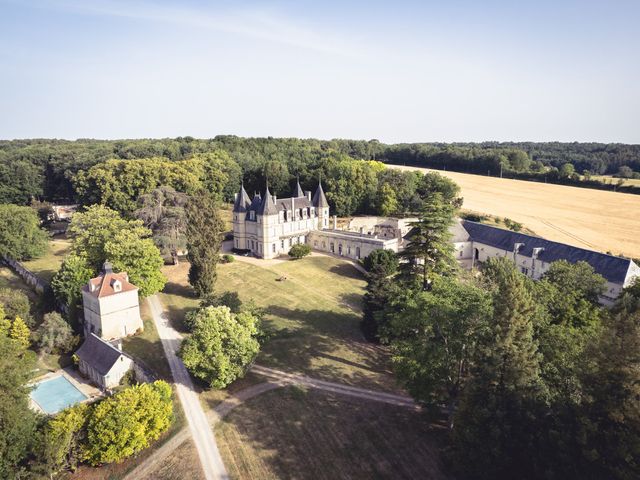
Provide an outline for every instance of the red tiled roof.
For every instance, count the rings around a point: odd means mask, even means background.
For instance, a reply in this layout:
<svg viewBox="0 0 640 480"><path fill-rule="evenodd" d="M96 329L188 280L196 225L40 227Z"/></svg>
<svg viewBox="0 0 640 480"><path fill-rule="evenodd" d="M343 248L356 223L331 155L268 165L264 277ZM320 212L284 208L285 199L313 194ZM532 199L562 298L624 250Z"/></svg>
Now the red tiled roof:
<svg viewBox="0 0 640 480"><path fill-rule="evenodd" d="M128 281L128 276L126 272L121 272L119 273L106 273L90 280L88 285L85 285L84 290L99 298L101 298L119 293L136 290L139 289ZM118 281L122 284L121 291L114 291L114 281ZM89 288L90 284L94 288Z"/></svg>

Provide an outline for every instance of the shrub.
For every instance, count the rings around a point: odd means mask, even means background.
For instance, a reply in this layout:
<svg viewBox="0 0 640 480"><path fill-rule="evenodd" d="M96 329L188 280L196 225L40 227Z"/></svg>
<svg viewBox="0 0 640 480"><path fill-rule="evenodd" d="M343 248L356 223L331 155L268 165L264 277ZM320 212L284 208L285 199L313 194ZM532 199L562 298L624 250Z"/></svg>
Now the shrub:
<svg viewBox="0 0 640 480"><path fill-rule="evenodd" d="M294 259L299 259L305 257L311 253L311 247L306 244L295 244L289 249L288 255Z"/></svg>
<svg viewBox="0 0 640 480"><path fill-rule="evenodd" d="M222 263L231 263L235 261L235 257L229 254L225 254L223 255L222 256Z"/></svg>
<svg viewBox="0 0 640 480"><path fill-rule="evenodd" d="M167 430L173 419L172 391L170 385L163 381L157 381L151 384L143 384L130 387L115 395L104 400L96 405L89 419L87 430L87 436L86 457L90 464L99 465L104 463L119 462L145 448L153 441L159 438L162 433Z"/></svg>
<svg viewBox="0 0 640 480"><path fill-rule="evenodd" d="M37 332L37 340L38 344L43 351L47 353L57 352L61 353L65 353L73 349L77 341L70 326L62 317L59 313L55 312L45 314L43 322Z"/></svg>

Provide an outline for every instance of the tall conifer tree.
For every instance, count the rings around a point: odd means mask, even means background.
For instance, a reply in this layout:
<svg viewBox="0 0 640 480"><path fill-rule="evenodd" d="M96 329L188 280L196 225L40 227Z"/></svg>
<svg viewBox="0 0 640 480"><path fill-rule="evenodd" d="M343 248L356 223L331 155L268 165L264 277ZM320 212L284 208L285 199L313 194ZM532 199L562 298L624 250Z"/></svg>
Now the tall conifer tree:
<svg viewBox="0 0 640 480"><path fill-rule="evenodd" d="M189 271L189 282L194 288L199 297L205 297L213 294L217 275L216 268L219 261L219 253L221 248L224 223L221 218L215 199L205 193L199 193L191 198L187 205L187 239L188 259L191 264Z"/></svg>
<svg viewBox="0 0 640 480"><path fill-rule="evenodd" d="M423 290L428 290L433 279L433 275L440 274L445 274L455 270L456 266L449 228L453 223L456 210L455 206L448 202L444 201L441 193L437 192L427 198L424 203L419 220L410 224L413 228L411 240L401 255L409 262L404 264L405 273L411 276L416 275L420 278Z"/></svg>

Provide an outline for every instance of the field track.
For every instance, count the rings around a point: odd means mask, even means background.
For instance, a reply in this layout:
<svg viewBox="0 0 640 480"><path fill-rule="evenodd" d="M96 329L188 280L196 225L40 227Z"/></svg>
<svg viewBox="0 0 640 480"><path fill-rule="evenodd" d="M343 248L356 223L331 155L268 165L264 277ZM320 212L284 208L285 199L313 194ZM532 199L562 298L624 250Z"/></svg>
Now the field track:
<svg viewBox="0 0 640 480"><path fill-rule="evenodd" d="M591 189L491 177L454 172L438 171L460 185L464 199L463 209L509 218L521 223L542 237L588 249L640 258L640 195L636 195ZM428 171L423 168L388 165L389 168Z"/></svg>

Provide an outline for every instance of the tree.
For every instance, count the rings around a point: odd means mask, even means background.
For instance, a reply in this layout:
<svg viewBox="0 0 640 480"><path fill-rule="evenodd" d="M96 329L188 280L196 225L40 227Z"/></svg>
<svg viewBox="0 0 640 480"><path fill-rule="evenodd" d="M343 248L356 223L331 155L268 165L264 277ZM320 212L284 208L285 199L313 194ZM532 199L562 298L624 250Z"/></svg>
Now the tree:
<svg viewBox="0 0 640 480"><path fill-rule="evenodd" d="M449 277L439 277L434 282L432 290L428 292L417 290L407 296L390 317L388 324L388 334L391 339L392 361L399 379L404 383L412 396L434 414L440 413L441 406L446 405L451 429L458 399L470 377L471 363L476 357L481 338L486 334L491 313L491 300L488 294L478 286Z"/></svg>
<svg viewBox="0 0 640 480"><path fill-rule="evenodd" d="M435 275L447 274L455 270L457 265L453 253L453 247L450 241L451 236L449 229L454 220L455 208L451 204L444 201L441 193L435 193L425 200L418 222L411 222L413 229L410 235L409 243L401 254L408 262L403 266L409 275L417 274L420 278L423 290L427 290Z"/></svg>
<svg viewBox="0 0 640 480"><path fill-rule="evenodd" d="M32 377L35 366L35 355L30 351L26 351L16 342L4 335L0 334L0 478L11 479L18 477L22 472L30 450L33 446L35 438L36 422L36 415L29 406L29 388L27 384Z"/></svg>
<svg viewBox="0 0 640 480"><path fill-rule="evenodd" d="M74 215L67 231L72 236L72 253L86 258L88 265L94 273L99 271L107 258L105 250L105 245L116 237L120 233L127 231L140 238L150 237L151 231L144 227L140 220L126 220L116 211L100 205L92 205L83 212L79 212Z"/></svg>
<svg viewBox="0 0 640 480"><path fill-rule="evenodd" d="M16 260L26 260L42 256L46 251L48 247L48 236L46 232L40 228L40 222L37 213L29 207L20 206L8 204L0 204L0 257L4 256Z"/></svg>
<svg viewBox="0 0 640 480"><path fill-rule="evenodd" d="M106 398L95 406L88 422L87 429L87 444L85 453L90 464L95 465L114 462L119 462L145 448L153 441L159 438L162 433L167 430L173 419L172 389L165 381L157 381L151 384L141 384L130 387L111 397Z"/></svg>
<svg viewBox="0 0 640 480"><path fill-rule="evenodd" d="M122 214L130 214L136 207L137 200L141 195L148 194L161 185L169 186L179 191L191 193L203 187L200 175L203 173L201 163L188 160L184 161L174 162L158 157L126 160L113 159L93 166L87 171L80 171L74 178L74 185L82 205L99 204L110 208Z"/></svg>
<svg viewBox="0 0 640 480"><path fill-rule="evenodd" d="M82 403L66 409L49 419L44 427L42 459L46 472L51 476L61 471L66 470L74 471L83 459L83 449L86 439L86 428L88 419L92 409L88 404Z"/></svg>
<svg viewBox="0 0 640 480"><path fill-rule="evenodd" d="M89 265L89 263L83 254L74 254L72 253L65 258L60 268L51 281L51 286L56 298L68 306L70 319L75 319L77 316L77 312L81 307L81 289L94 276L95 272Z"/></svg>
<svg viewBox="0 0 640 480"><path fill-rule="evenodd" d="M15 341L18 345L24 349L28 348L31 342L30 339L31 333L27 325L21 317L17 316L12 322L8 334L9 338Z"/></svg>
<svg viewBox="0 0 640 480"><path fill-rule="evenodd" d="M621 178L632 178L634 173L633 170L629 167L625 165L619 167L618 171L617 176Z"/></svg>
<svg viewBox="0 0 640 480"><path fill-rule="evenodd" d="M398 212L399 207L397 199L395 192L389 184L383 184L378 190L376 202L378 212L380 215L387 216Z"/></svg>
<svg viewBox="0 0 640 480"><path fill-rule="evenodd" d="M458 460L472 476L479 478L534 478L539 474L534 467L530 450L536 447L536 414L545 394L540 375L540 357L534 337L534 326L538 312L525 276L519 273L513 263L503 258L494 258L485 263L484 275L491 288L493 300L493 311L486 333L480 340L469 383L461 399L460 406L455 415L456 426L453 437L455 451Z"/></svg>
<svg viewBox="0 0 640 480"><path fill-rule="evenodd" d="M369 274L380 274L387 277L397 272L399 264L399 260L397 254L391 250L381 249L377 249L373 251L366 257L362 261L362 265Z"/></svg>
<svg viewBox="0 0 640 480"><path fill-rule="evenodd" d="M110 260L115 271L126 271L129 277L129 281L138 287L140 296L145 297L152 295L164 288L167 280L160 269L164 264L160 252L151 239L147 238L141 238L134 232L125 230L120 232L105 244L104 249L106 258Z"/></svg>
<svg viewBox="0 0 640 480"><path fill-rule="evenodd" d="M186 249L186 234L187 222L185 208L188 198L186 194L176 191L170 187L161 186L148 194L141 196L138 202L140 207L134 212L134 216L143 221L144 225L153 232L153 240L160 250L163 256L171 256L176 265L178 251Z"/></svg>
<svg viewBox="0 0 640 480"><path fill-rule="evenodd" d="M42 351L49 354L55 352L66 353L74 347L76 342L71 328L68 323L64 320L60 314L56 312L50 312L44 315L44 320L37 332L37 341Z"/></svg>
<svg viewBox="0 0 640 480"><path fill-rule="evenodd" d="M395 283L391 281L391 277L396 274L399 264L397 255L390 250L376 249L363 259L362 263L367 272L366 276L367 282L367 291L364 296L362 329L366 338L371 341L380 341L380 327L386 323L382 312L384 308L398 292L398 287Z"/></svg>
<svg viewBox="0 0 640 480"><path fill-rule="evenodd" d="M640 312L637 301L628 297L630 293L625 293L614 308L611 316L607 319L599 341L593 343L586 357L590 359L583 383L586 387L585 404L581 424L582 430L577 437L582 456L576 463L582 468L583 478L603 478L628 479L637 478L640 471L640 404L637 400L640 396Z"/></svg>
<svg viewBox="0 0 640 480"><path fill-rule="evenodd" d="M244 376L248 365L254 360L259 350L259 344L256 338L258 334L257 318L249 312L232 313L227 306L201 308L191 314L190 322L193 326L192 334L181 344L180 355L185 365L192 375L214 388L224 388L238 378Z"/></svg>
<svg viewBox="0 0 640 480"><path fill-rule="evenodd" d="M311 252L311 247L306 244L295 244L289 249L288 255L294 259L300 259L310 254Z"/></svg>
<svg viewBox="0 0 640 480"><path fill-rule="evenodd" d="M560 170L560 174L561 178L568 178L572 177L575 173L575 167L570 163L565 163L561 166Z"/></svg>
<svg viewBox="0 0 640 480"><path fill-rule="evenodd" d="M205 193L199 193L191 198L187 205L187 237L188 259L191 263L189 271L189 281L199 296L203 297L213 294L216 277L216 267L219 260L219 254L222 242L222 234L224 230L224 223L221 218L215 200Z"/></svg>
<svg viewBox="0 0 640 480"><path fill-rule="evenodd" d="M15 289L5 288L0 288L0 303L3 307L6 317L10 319L13 319L19 316L29 325L33 326L33 319L30 313L31 305L28 297L23 291Z"/></svg>
<svg viewBox="0 0 640 480"><path fill-rule="evenodd" d="M72 254L76 255L69 267L69 271L65 268L55 289L70 298L70 289L74 288L77 281L85 278L86 269L91 270L92 275L97 274L105 261L110 260L116 271L127 271L130 279L139 289L140 296L152 295L164 287L166 279L160 270L163 262L158 249L149 238L151 232L143 226L141 220L125 220L116 212L106 207L93 205L84 212L75 214L68 231L73 235ZM86 259L86 266L82 266L82 259Z"/></svg>

